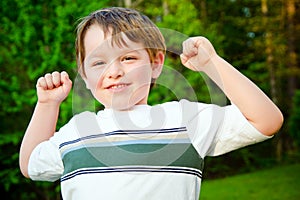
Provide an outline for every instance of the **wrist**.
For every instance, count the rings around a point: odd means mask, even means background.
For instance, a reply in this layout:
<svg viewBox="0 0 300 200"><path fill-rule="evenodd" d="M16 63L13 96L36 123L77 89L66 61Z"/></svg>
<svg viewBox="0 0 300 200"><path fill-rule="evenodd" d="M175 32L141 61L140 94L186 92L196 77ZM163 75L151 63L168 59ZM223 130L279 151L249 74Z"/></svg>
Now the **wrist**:
<svg viewBox="0 0 300 200"><path fill-rule="evenodd" d="M202 68L202 71L207 74L209 75L212 71L214 71L221 65L223 58L218 55L219 54L216 54L212 55Z"/></svg>
<svg viewBox="0 0 300 200"><path fill-rule="evenodd" d="M216 65L216 63L217 63L221 60L219 59L223 59L217 54L213 54L213 56L212 54L206 64L207 67L212 67Z"/></svg>
<svg viewBox="0 0 300 200"><path fill-rule="evenodd" d="M51 109L54 108L56 109L60 107L61 102L55 102L57 101L49 102L42 102L38 101L37 103L37 107L45 108L49 109L50 107Z"/></svg>

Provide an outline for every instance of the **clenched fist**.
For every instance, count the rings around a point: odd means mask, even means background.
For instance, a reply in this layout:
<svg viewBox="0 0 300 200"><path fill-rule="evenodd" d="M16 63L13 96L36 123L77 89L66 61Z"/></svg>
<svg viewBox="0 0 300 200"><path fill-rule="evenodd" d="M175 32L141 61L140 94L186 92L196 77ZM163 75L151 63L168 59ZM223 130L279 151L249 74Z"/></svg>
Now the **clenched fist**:
<svg viewBox="0 0 300 200"><path fill-rule="evenodd" d="M209 40L204 37L198 36L199 37L194 37L190 38L183 42L182 47L183 45L183 51L181 55L180 54L182 64L186 67L192 70L197 71L202 71L203 69L206 65L213 57L217 55L217 54L213 46L210 42Z"/></svg>
<svg viewBox="0 0 300 200"><path fill-rule="evenodd" d="M62 72L60 73L56 71L54 72L45 74L45 76L39 78L36 85L38 98L38 102L43 103L61 103L68 95L70 91L72 86L72 82L69 78L69 76L66 72Z"/></svg>

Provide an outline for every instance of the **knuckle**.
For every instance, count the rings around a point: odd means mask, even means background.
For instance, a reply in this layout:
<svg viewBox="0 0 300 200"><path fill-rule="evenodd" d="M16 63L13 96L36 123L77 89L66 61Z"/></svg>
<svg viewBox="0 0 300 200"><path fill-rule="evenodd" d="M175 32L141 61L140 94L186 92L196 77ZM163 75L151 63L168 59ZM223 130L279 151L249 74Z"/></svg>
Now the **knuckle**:
<svg viewBox="0 0 300 200"><path fill-rule="evenodd" d="M59 72L55 71L53 73L52 71L52 76L58 76L59 74Z"/></svg>
<svg viewBox="0 0 300 200"><path fill-rule="evenodd" d="M50 73L47 73L47 75L46 73L44 77L46 80L52 78L52 75Z"/></svg>
<svg viewBox="0 0 300 200"><path fill-rule="evenodd" d="M44 81L44 77L39 77L37 81L38 82Z"/></svg>

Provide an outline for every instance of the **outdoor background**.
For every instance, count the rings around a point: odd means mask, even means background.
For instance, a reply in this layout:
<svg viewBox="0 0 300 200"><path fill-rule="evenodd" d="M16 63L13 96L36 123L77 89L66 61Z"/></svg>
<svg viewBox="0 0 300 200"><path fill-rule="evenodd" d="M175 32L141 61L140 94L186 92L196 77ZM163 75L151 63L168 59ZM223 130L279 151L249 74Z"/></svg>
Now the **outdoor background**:
<svg viewBox="0 0 300 200"><path fill-rule="evenodd" d="M258 177L251 192L263 190L265 194L261 195L260 199L297 199L299 192L289 197L281 196L286 193L290 194L300 189L299 178L287 179L299 176L300 170L299 150L300 144L300 53L300 0L142 0L98 0L0 0L0 99L1 104L0 137L0 168L0 188L1 198L16 200L22 199L45 200L60 199L60 193L59 182L54 183L34 182L24 178L21 174L18 167L18 156L21 140L31 116L36 100L35 84L38 77L48 72L66 70L73 80L77 77L74 46L75 34L75 29L78 19L97 9L110 6L123 6L135 8L147 15L160 27L170 29L189 36L203 35L211 40L217 52L244 74L254 81L282 110L285 120L283 127L275 137L268 141L235 151L219 157L206 159L204 175L203 199L223 199L216 197L209 197L204 195L211 195L220 191L225 199L247 199L241 196L235 197L226 196L251 186L252 177ZM186 69L180 64L177 53L168 52L166 65L175 69L185 77L196 92L198 101L211 103L213 99L201 74ZM169 84L171 89L159 86L153 89L149 102L151 104L172 100L176 100L176 96L170 90L177 85L173 79ZM74 113L72 101L72 94L61 106L58 128L69 120ZM224 177L247 176L238 180L235 186L230 189L230 184L222 182ZM218 181L215 189L205 187L214 181ZM273 179L279 180L274 187L269 187ZM280 188L286 189L281 192ZM287 182L288 186L284 187Z"/></svg>

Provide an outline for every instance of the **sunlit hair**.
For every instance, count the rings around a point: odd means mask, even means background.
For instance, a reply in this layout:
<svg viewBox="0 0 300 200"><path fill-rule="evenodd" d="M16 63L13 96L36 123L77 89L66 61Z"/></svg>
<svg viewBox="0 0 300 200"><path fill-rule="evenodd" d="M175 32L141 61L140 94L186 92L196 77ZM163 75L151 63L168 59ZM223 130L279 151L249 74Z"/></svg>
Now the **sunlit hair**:
<svg viewBox="0 0 300 200"><path fill-rule="evenodd" d="M130 41L143 44L150 58L150 62L153 63L154 59L159 51L165 53L166 51L165 41L163 36L157 26L146 16L133 9L115 7L111 7L98 10L83 18L77 27L76 50L76 58L78 69L80 73L83 77L86 77L85 70L84 62L86 54L85 53L84 39L87 31L91 25L98 24L103 31L105 39L108 35L112 37L112 45L125 46L127 45L123 38L124 34Z"/></svg>

